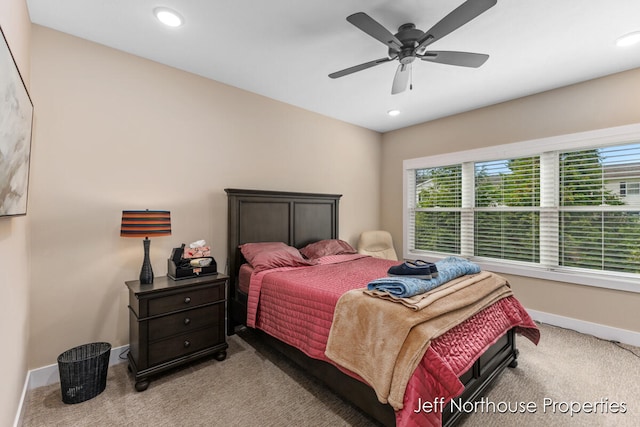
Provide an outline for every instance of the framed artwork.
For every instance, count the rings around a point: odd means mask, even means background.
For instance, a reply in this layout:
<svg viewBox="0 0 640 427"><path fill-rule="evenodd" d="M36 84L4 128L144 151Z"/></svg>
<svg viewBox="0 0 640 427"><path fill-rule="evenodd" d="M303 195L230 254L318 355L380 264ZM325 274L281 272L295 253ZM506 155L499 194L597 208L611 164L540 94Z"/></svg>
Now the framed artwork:
<svg viewBox="0 0 640 427"><path fill-rule="evenodd" d="M0 216L7 216L26 215L30 161L33 114L33 105L8 44L3 31L0 27L2 38L0 42Z"/></svg>

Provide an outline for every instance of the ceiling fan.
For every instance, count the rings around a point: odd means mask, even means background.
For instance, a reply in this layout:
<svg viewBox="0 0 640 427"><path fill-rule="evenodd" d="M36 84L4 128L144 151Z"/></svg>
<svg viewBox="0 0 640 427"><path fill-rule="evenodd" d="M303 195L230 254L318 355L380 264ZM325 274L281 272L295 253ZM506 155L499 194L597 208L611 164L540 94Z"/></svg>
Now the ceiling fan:
<svg viewBox="0 0 640 427"><path fill-rule="evenodd" d="M383 26L364 12L359 12L346 17L347 21L354 25L364 32L388 46L388 56L348 68L329 74L330 78L339 78L384 63L398 59L399 63L392 85L392 95L405 91L411 76L412 64L415 59L451 65L477 68L486 62L490 55L474 53L451 51L428 51L427 47L475 18L495 5L498 0L468 0L451 12L426 32L417 29L413 23L402 24L395 35L391 33Z"/></svg>

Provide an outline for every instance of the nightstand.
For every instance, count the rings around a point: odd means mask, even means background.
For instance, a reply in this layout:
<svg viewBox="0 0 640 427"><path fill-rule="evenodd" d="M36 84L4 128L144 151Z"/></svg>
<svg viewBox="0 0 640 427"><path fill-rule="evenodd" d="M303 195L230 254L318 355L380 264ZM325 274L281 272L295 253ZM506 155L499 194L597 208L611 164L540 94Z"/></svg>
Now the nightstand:
<svg viewBox="0 0 640 427"><path fill-rule="evenodd" d="M156 277L153 284L140 284L138 280L125 282L129 290L130 346L128 355L129 369L135 376L135 387L137 391L147 390L150 376L209 355L214 355L217 360L221 361L225 359L228 346L225 333L227 275L217 274L179 280L174 280L168 277Z"/></svg>

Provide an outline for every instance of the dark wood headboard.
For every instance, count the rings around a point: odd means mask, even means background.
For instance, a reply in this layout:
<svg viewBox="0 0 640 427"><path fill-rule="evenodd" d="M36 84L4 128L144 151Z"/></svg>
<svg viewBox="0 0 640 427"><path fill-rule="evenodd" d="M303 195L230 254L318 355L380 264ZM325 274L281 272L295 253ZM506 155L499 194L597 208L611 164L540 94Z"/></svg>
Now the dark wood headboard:
<svg viewBox="0 0 640 427"><path fill-rule="evenodd" d="M243 324L246 320L246 296L239 292L236 285L240 266L244 261L238 247L244 243L255 242L281 241L298 248L319 240L338 238L339 201L342 195L237 189L225 189L228 199L228 244L229 304L228 332L232 334L236 325Z"/></svg>

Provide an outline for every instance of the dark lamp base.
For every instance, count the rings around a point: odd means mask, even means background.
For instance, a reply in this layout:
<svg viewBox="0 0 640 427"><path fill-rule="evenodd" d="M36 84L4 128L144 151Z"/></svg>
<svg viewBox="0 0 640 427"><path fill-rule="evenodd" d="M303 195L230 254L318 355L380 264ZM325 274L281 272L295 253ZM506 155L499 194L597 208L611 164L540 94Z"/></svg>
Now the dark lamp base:
<svg viewBox="0 0 640 427"><path fill-rule="evenodd" d="M141 284L152 284L154 279L153 271L151 266L149 253L150 245L150 241L147 237L143 240L144 252L144 258L140 274L139 280Z"/></svg>

